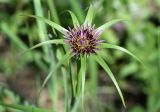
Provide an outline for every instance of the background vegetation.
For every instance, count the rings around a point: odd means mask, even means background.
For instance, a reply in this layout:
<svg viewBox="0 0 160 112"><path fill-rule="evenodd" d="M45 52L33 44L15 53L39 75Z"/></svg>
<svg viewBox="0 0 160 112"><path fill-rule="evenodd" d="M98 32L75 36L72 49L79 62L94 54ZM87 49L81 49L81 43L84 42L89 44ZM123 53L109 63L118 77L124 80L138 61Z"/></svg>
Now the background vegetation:
<svg viewBox="0 0 160 112"><path fill-rule="evenodd" d="M65 109L67 105L66 101L70 102L71 92L69 75L68 71L65 67L65 65L57 72L56 76L52 77L46 87L44 88L38 101L36 99L37 93L45 77L49 72L52 67L56 64L63 52L63 48L60 46L45 46L32 51L22 56L18 55L37 43L50 39L62 38L62 36L52 28L44 23L44 22L26 17L18 16L24 14L31 14L47 18L67 28L69 26L73 27L70 15L68 14L67 10L72 10L81 22L82 24L90 4L93 4L95 12L93 24L94 22L97 28L99 26L107 21L117 18L124 18L128 20L126 22L120 23L114 25L103 33L102 38L107 42L121 46L129 50L142 60L143 64L140 64L132 58L119 51L111 50L107 50L99 55L104 56L115 76L124 95L127 108L124 109L119 96L114 85L109 77L105 77L105 72L91 60L89 60L89 65L87 71L87 75L85 91L85 112L123 112L126 110L128 112L160 112L160 47L160 0L0 0L0 103L4 102L8 104L35 105L38 107L47 108L51 109L57 112L61 112ZM4 106L0 106L0 112L16 112L18 111ZM68 93L66 98L66 88L68 88ZM73 63L74 70L72 72L77 71Z"/></svg>

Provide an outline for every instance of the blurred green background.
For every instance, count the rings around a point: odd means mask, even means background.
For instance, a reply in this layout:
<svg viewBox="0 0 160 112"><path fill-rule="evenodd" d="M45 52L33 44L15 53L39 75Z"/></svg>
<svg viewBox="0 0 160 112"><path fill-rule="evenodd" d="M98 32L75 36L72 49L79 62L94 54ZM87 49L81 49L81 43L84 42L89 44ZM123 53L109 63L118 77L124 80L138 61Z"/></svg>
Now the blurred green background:
<svg viewBox="0 0 160 112"><path fill-rule="evenodd" d="M74 12L82 24L90 4L93 4L95 11L93 24L97 27L112 19L121 18L126 19L127 21L115 24L104 32L101 37L107 42L121 46L129 50L142 60L143 64L141 64L132 58L119 51L111 50L107 50L101 53L105 58L114 74L124 95L127 107L128 108L124 109L117 91L109 77L105 77L101 74L106 74L103 70L90 60L87 72L85 95L85 112L160 112L160 0L0 0L0 102L28 105L37 105L44 108L49 108L59 112L63 112L65 105L66 98L64 94L64 83L67 83L68 87L68 94L70 94L70 85L69 74L67 73L67 69L63 68L58 72L56 76L51 78L49 82L42 92L39 100L37 103L36 100L37 92L40 87L43 80L50 70L56 63L60 54L63 54L63 46L46 46L39 48L21 56L21 53L37 43L50 39L63 38L61 35L52 28L41 21L19 15L30 14L41 16L49 19L67 28L69 26L73 27L71 18L67 11L70 10ZM16 112L18 111L0 106L0 112Z"/></svg>

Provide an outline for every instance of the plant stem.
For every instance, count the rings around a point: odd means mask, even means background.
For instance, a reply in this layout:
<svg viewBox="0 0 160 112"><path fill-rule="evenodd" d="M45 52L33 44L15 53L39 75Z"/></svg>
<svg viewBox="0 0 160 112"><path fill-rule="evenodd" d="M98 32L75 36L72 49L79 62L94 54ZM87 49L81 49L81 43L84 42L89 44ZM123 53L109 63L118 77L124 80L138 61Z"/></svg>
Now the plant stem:
<svg viewBox="0 0 160 112"><path fill-rule="evenodd" d="M69 64L70 70L70 74L71 88L71 95L72 93L71 98L70 110L72 110L73 106L74 108L75 100L75 91L74 80L72 70L72 66L70 62Z"/></svg>

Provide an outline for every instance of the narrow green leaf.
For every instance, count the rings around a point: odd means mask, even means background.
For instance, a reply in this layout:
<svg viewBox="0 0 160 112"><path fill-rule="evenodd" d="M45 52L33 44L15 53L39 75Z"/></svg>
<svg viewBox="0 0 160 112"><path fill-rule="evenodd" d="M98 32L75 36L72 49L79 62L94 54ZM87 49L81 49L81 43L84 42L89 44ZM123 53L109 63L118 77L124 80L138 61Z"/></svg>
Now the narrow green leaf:
<svg viewBox="0 0 160 112"><path fill-rule="evenodd" d="M43 21L57 30L63 34L66 34L63 32L67 32L68 30L57 24L56 23L45 18L33 15L23 15L21 16L26 16L38 19L38 20L42 20Z"/></svg>
<svg viewBox="0 0 160 112"><path fill-rule="evenodd" d="M36 19L37 25L38 27L37 26L38 35L39 40L40 38L40 42L42 42L48 40L49 40L48 36L44 35L47 34L47 25L45 24L46 23L40 20ZM44 15L42 5L42 1L40 0L33 0L34 6L35 15L37 16L44 17ZM44 56L46 61L49 62L49 59L51 51L49 48L49 44L48 46L43 46L42 48Z"/></svg>
<svg viewBox="0 0 160 112"><path fill-rule="evenodd" d="M68 108L68 87L67 78L68 74L67 73L67 69L63 67L61 67L61 70L63 75L63 79L64 91L64 112L67 112Z"/></svg>
<svg viewBox="0 0 160 112"><path fill-rule="evenodd" d="M54 67L47 76L44 81L41 87L39 92L38 97L39 99L39 96L41 92L41 91L44 87L50 78L55 72L56 74L57 69L64 63L72 57L73 57L73 53L72 55L71 52L67 52L67 54L65 54L62 58L56 65L55 67L54 65Z"/></svg>
<svg viewBox="0 0 160 112"><path fill-rule="evenodd" d="M71 108L71 112L77 112L80 101L80 98L76 98L76 100L74 101L76 101L72 109Z"/></svg>
<svg viewBox="0 0 160 112"><path fill-rule="evenodd" d="M124 106L125 107L126 107L123 95L117 82L113 74L108 66L103 59L103 58L97 55L96 57L95 55L96 60L108 74L111 79L116 87L121 99Z"/></svg>
<svg viewBox="0 0 160 112"><path fill-rule="evenodd" d="M119 50L124 52L128 54L137 60L141 63L143 62L132 53L126 49L122 47L119 46L106 43L103 43L101 47L102 48L111 48Z"/></svg>
<svg viewBox="0 0 160 112"><path fill-rule="evenodd" d="M89 58L89 64L88 62L89 66L88 64L89 69L89 73L90 77L89 75L90 79L91 89L90 89L92 94L95 96L97 96L98 88L98 66L96 65L98 65L96 61L95 60L91 54ZM93 88L95 89L92 89Z"/></svg>
<svg viewBox="0 0 160 112"><path fill-rule="evenodd" d="M4 22L3 21L0 25L1 31L5 33L6 33L7 36L13 43L14 44L17 46L19 46L17 47L23 50L26 50L27 48L27 47L20 39L16 34L10 26L9 28L10 25Z"/></svg>
<svg viewBox="0 0 160 112"><path fill-rule="evenodd" d="M40 47L44 45L53 44L65 44L64 41L64 39L53 39L55 40L50 40L42 42L30 48L22 53L21 55L23 55L28 52L36 48Z"/></svg>
<svg viewBox="0 0 160 112"><path fill-rule="evenodd" d="M55 4L55 1L53 0L46 0L47 3L51 13L51 15L53 19L56 23L60 24L60 22L57 12Z"/></svg>
<svg viewBox="0 0 160 112"><path fill-rule="evenodd" d="M30 106L26 106L15 104L8 104L0 103L0 105L4 105L3 106L15 109L20 110L26 112L52 112L46 109L43 109L35 107Z"/></svg>
<svg viewBox="0 0 160 112"><path fill-rule="evenodd" d="M69 0L71 7L73 8L73 12L75 12L75 13L79 19L81 23L83 20L84 22L84 15L80 2L79 4L79 0Z"/></svg>
<svg viewBox="0 0 160 112"><path fill-rule="evenodd" d="M71 99L70 106L70 110L72 110L75 105L76 101L76 83L74 71L75 70L74 67L73 63L69 62L69 67L70 69L69 70L70 74L69 72L70 76L71 88Z"/></svg>
<svg viewBox="0 0 160 112"><path fill-rule="evenodd" d="M30 48L30 50L32 50L41 46L49 44L65 44L64 39L53 39L55 40L50 40L42 42Z"/></svg>
<svg viewBox="0 0 160 112"><path fill-rule="evenodd" d="M91 25L92 23L92 22L94 14L93 6L91 4L87 13L87 15L85 19L84 25L88 25L86 24Z"/></svg>
<svg viewBox="0 0 160 112"><path fill-rule="evenodd" d="M158 51L158 71L160 74L160 27L158 27L157 32L157 39Z"/></svg>
<svg viewBox="0 0 160 112"><path fill-rule="evenodd" d="M77 18L73 12L71 11L67 11L70 13L73 23L73 24L75 28L77 24L79 27L79 22Z"/></svg>
<svg viewBox="0 0 160 112"><path fill-rule="evenodd" d="M104 24L97 28L97 30L102 31L107 28L108 28L113 25L119 22L124 21L124 19L114 19L116 20L112 20Z"/></svg>
<svg viewBox="0 0 160 112"><path fill-rule="evenodd" d="M61 68L63 79L64 93L64 112L67 112L68 108L68 82L67 84L68 79L67 76L68 78L67 68L65 67L61 67ZM58 61L59 61L63 58L63 54L60 49L57 49L57 54L56 52L57 57L56 55ZM55 77L57 76L52 76L52 79L54 79L53 81L55 84L56 80ZM58 97L58 94L57 95Z"/></svg>

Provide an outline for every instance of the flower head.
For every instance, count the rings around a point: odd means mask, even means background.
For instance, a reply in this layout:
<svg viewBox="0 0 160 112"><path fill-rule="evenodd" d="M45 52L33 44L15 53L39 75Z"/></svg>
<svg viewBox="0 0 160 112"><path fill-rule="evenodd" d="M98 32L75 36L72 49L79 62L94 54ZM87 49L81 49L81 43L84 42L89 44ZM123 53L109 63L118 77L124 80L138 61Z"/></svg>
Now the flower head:
<svg viewBox="0 0 160 112"><path fill-rule="evenodd" d="M83 56L85 54L90 55L92 53L96 53L97 50L99 45L102 43L102 40L99 40L99 37L101 33L99 30L94 29L94 26L84 25L78 26L78 25L72 29L69 26L69 30L65 33L66 42L70 47L72 51L75 55L79 57L81 55Z"/></svg>

